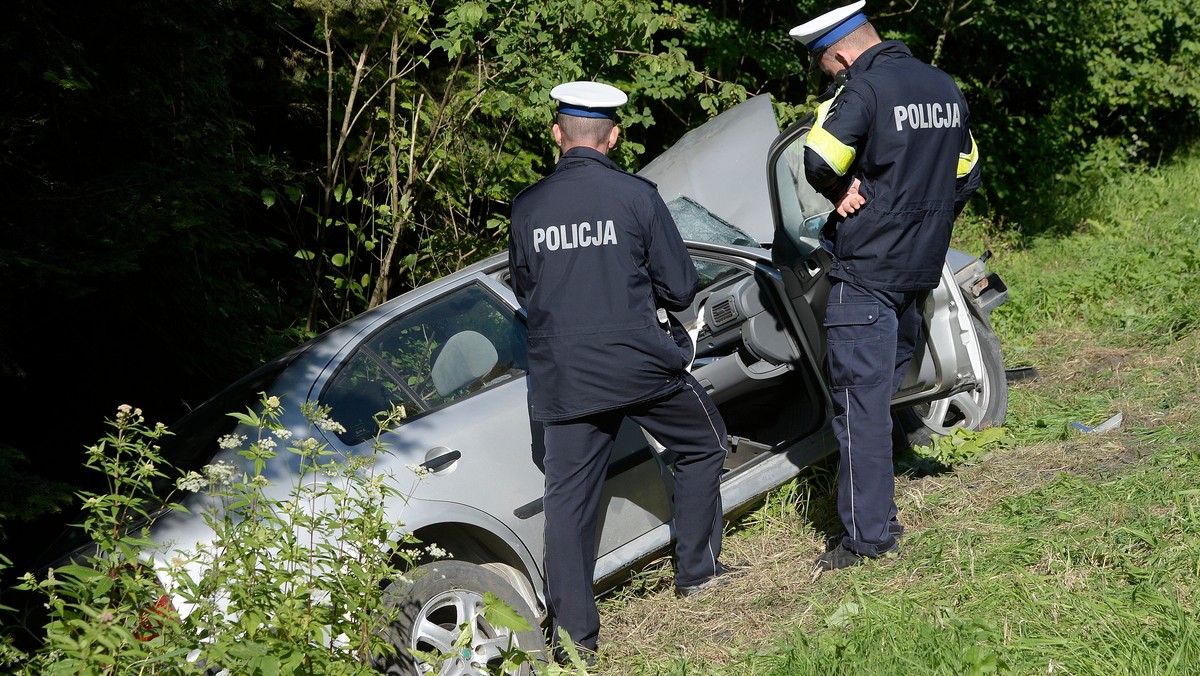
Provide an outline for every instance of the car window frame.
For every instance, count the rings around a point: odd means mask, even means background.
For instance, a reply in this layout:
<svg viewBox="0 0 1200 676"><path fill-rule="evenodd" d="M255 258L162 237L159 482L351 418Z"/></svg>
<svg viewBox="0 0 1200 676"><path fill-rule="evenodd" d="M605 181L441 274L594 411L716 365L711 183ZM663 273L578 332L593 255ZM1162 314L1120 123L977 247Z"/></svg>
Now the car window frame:
<svg viewBox="0 0 1200 676"><path fill-rule="evenodd" d="M363 352L402 389L406 398L406 416L387 428L376 429L376 433L395 433L405 425L433 413L443 411L461 402L505 384L518 381L528 376L528 358L526 350L524 364L517 373L507 378L487 384L449 400L431 405L410 386L403 374L393 368L373 350L364 349L375 339L398 323L454 295L468 292L472 287L480 290L493 305L494 309L512 318L510 325L519 328L519 336L513 335L514 340L520 338L527 350L527 325L524 313L484 280L491 279L485 275L469 278L465 283L439 290L428 298L388 317L376 327L355 340L354 344L320 386L316 401L322 405L326 404L331 390ZM349 447L357 446L370 440L373 436L354 435L347 438L342 434L338 434L339 441ZM420 409L415 411L408 407L410 403ZM338 417L335 410L331 418L336 421Z"/></svg>

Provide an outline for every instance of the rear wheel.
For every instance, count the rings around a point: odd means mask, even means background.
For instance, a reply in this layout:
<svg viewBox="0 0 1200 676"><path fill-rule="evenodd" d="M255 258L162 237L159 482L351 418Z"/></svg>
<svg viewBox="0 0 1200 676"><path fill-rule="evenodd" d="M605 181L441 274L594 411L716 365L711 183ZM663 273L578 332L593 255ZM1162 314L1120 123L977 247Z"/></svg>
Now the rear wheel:
<svg viewBox="0 0 1200 676"><path fill-rule="evenodd" d="M903 433L909 446L928 445L934 435L950 435L955 428L965 428L975 431L1004 424L1008 403L1008 390L1000 342L989 322L971 315L972 321L982 355L983 371L975 388L940 399L896 411L894 418L897 430Z"/></svg>
<svg viewBox="0 0 1200 676"><path fill-rule="evenodd" d="M484 675L498 673L503 662L503 651L516 646L539 657L544 655L545 643L537 621L528 604L507 580L498 574L479 565L456 561L439 561L422 567L409 574L409 581L393 582L385 592L384 602L400 610L396 619L383 632L395 649L396 655L376 659L375 666L384 673L402 675L437 673L444 675ZM508 604L530 624L531 630L511 634L507 629L491 625L483 615L483 595L490 591ZM418 660L409 652L409 648L445 656L438 665L430 665ZM472 635L464 647L454 648L465 630ZM517 671L508 672L522 675L533 673L526 663Z"/></svg>

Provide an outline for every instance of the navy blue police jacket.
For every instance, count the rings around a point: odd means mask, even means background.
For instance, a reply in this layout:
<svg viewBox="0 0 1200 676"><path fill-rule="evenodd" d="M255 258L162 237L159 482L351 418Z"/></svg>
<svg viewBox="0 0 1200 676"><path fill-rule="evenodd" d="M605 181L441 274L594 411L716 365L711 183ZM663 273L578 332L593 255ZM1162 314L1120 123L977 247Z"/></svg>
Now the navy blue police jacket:
<svg viewBox="0 0 1200 676"><path fill-rule="evenodd" d="M576 147L564 152L553 173L518 194L513 203L509 248L511 285L528 318L529 386L532 419L547 422L569 420L664 396L683 387L686 363L678 346L657 321L656 309L679 310L690 306L698 288L698 277L670 213L651 182L620 170L607 156L593 149Z"/></svg>
<svg viewBox="0 0 1200 676"><path fill-rule="evenodd" d="M980 183L978 152L968 126L968 107L962 92L948 74L915 58L903 42L885 41L863 52L848 69L848 78L831 99L818 107L817 120L805 143L805 173L811 185L835 204L857 178L861 181L859 192L867 199L864 207L843 220L833 211L823 233L823 244L835 256L829 276L870 288L894 291L927 290L938 285L955 218Z"/></svg>

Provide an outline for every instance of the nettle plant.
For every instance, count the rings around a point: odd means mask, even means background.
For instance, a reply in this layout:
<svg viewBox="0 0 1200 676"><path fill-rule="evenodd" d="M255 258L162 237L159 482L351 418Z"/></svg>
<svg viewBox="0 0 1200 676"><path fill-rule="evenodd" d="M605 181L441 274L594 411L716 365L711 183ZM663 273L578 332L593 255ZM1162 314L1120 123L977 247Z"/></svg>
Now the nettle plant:
<svg viewBox="0 0 1200 676"><path fill-rule="evenodd" d="M252 433L227 435L218 442L246 460L238 465L221 462L181 475L164 501L161 488L172 486L158 442L170 432L161 424L147 426L140 410L124 405L107 424L112 430L88 451L86 464L108 478L106 493L83 493L83 529L94 545L81 560L49 571L43 580L27 573L19 588L43 593L48 615L41 650L22 657L19 673L226 673L247 674L306 673L337 674L372 673L372 658L397 649L380 632L399 612L383 598L387 582L403 578L417 559L446 555L434 545L420 546L384 508L386 499L401 497L393 477L376 472L376 458L386 451L376 437L371 452L349 458L333 451L315 435L294 436L279 422L283 408L278 398L262 396L259 409L231 415ZM164 550L149 537L156 518L168 510L188 510L177 497L182 493L202 493L203 518L212 535L200 545L155 559L154 552ZM270 459L288 453L297 477L287 491L273 491L264 473ZM312 429L337 430L328 409L306 401L300 408ZM522 618L493 596L484 611L503 626L506 617ZM405 415L403 407L379 414L380 429L388 429ZM160 582L154 568L168 570L169 592ZM418 656L436 665L441 655ZM528 656L514 655L514 663L528 662Z"/></svg>

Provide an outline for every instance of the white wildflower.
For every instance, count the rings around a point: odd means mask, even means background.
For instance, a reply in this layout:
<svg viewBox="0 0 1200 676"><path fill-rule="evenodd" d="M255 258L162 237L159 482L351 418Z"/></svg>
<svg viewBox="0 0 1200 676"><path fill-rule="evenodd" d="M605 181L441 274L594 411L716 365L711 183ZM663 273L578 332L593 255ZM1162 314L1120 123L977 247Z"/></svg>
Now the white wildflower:
<svg viewBox="0 0 1200 676"><path fill-rule="evenodd" d="M273 435L280 440L287 440L291 438L292 433L289 429L285 428L280 428L271 431Z"/></svg>
<svg viewBox="0 0 1200 676"><path fill-rule="evenodd" d="M364 496L366 500L372 503L376 503L381 501L383 496L382 487L382 478L378 476L374 476L369 479L364 489Z"/></svg>
<svg viewBox="0 0 1200 676"><path fill-rule="evenodd" d="M339 434L343 434L347 431L342 424L331 419L326 414L322 414L313 421L316 426L323 431L332 432Z"/></svg>
<svg viewBox="0 0 1200 676"><path fill-rule="evenodd" d="M435 544L429 544L426 549L429 555L435 558L449 558L450 554L446 550Z"/></svg>
<svg viewBox="0 0 1200 676"><path fill-rule="evenodd" d="M218 444L221 449L228 450L235 450L241 447L247 438L245 435L228 434L218 438Z"/></svg>
<svg viewBox="0 0 1200 676"><path fill-rule="evenodd" d="M272 451L277 446L275 439L269 437L265 437L260 439L258 443L260 450L265 451Z"/></svg>
<svg viewBox="0 0 1200 676"><path fill-rule="evenodd" d="M186 475L180 478L177 482L177 488L184 491L193 492L198 492L207 487L208 483L207 479L199 473L194 471L189 471Z"/></svg>
<svg viewBox="0 0 1200 676"><path fill-rule="evenodd" d="M229 483L234 473L235 467L231 464L224 461L220 461L214 464L205 466L202 471L210 484L219 485L224 485Z"/></svg>
<svg viewBox="0 0 1200 676"><path fill-rule="evenodd" d="M427 467L423 465L417 464L407 464L406 467L408 469L419 477L424 477L431 473L431 470Z"/></svg>
<svg viewBox="0 0 1200 676"><path fill-rule="evenodd" d="M141 408L135 408L128 404L123 404L118 407L116 418L117 422L141 422L144 420L142 416L143 413Z"/></svg>

